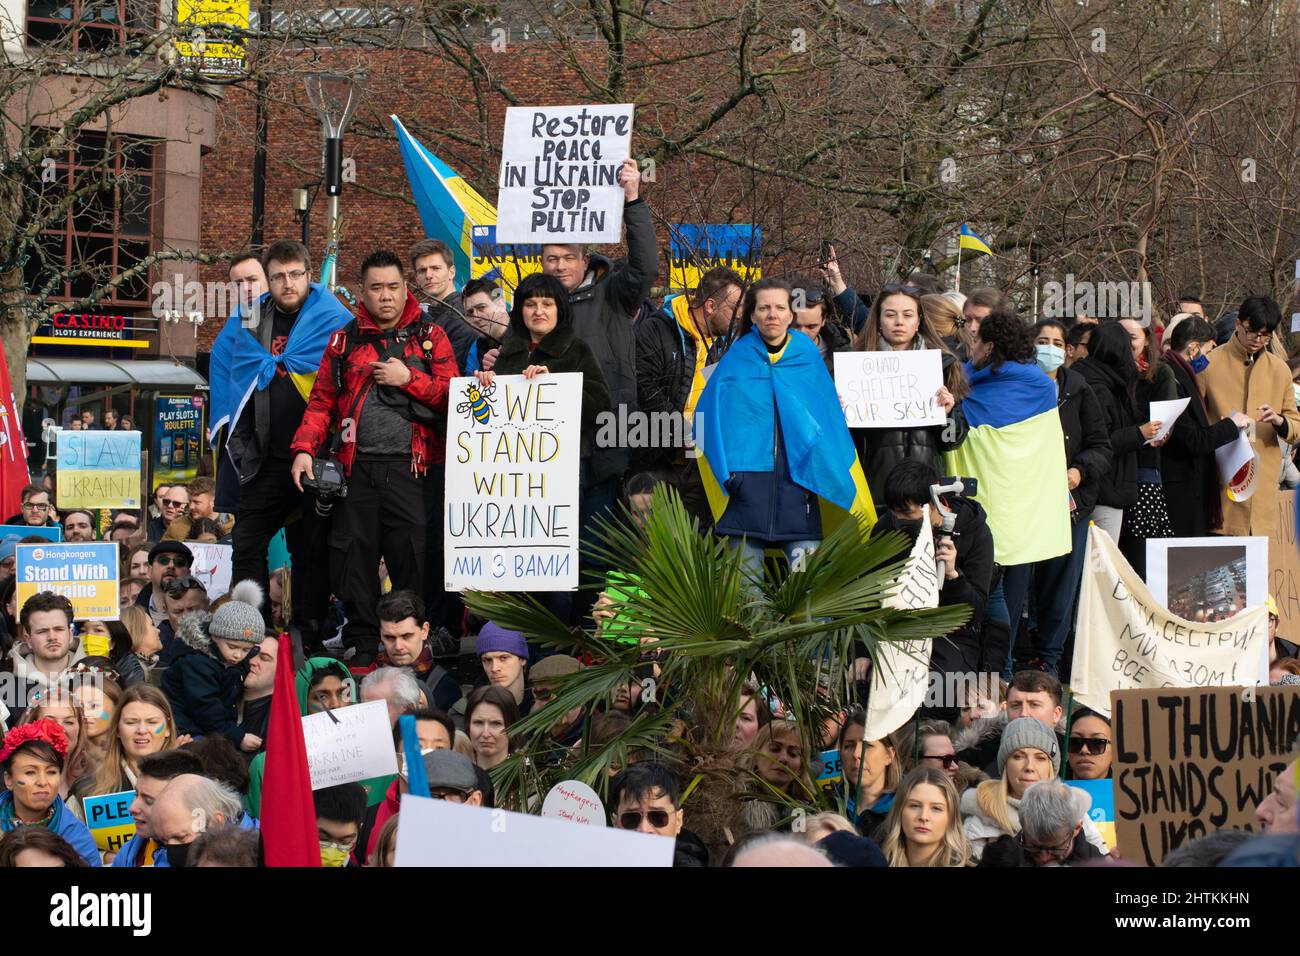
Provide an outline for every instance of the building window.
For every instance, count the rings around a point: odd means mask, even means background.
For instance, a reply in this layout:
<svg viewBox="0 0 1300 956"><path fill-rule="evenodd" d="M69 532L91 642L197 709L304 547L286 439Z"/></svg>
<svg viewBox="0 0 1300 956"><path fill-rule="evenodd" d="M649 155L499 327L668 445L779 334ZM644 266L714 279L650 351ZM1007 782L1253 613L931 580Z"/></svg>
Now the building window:
<svg viewBox="0 0 1300 956"><path fill-rule="evenodd" d="M48 286L52 277L60 276L47 296L53 299L80 299L104 288L107 282L145 259L152 252L154 229L154 142L82 131L64 155L57 160L51 182L42 182L40 209L48 209L66 198L71 191L97 186L74 200L66 214L47 224L40 237L40 250L28 259L25 278L27 291L38 294ZM147 270L100 295L101 302L125 306L147 306L150 287Z"/></svg>
<svg viewBox="0 0 1300 956"><path fill-rule="evenodd" d="M131 38L151 35L158 29L158 0L27 0L27 44L33 46L56 45L74 50L101 52L123 48Z"/></svg>

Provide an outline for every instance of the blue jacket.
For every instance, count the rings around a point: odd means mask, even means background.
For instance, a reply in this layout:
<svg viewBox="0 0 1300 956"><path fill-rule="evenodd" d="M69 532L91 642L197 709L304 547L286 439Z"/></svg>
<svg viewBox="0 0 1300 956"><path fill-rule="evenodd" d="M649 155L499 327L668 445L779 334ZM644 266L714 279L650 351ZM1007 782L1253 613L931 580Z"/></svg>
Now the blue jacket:
<svg viewBox="0 0 1300 956"><path fill-rule="evenodd" d="M113 867L136 867L139 855L147 839L135 834L116 855L111 865ZM165 847L160 845L154 849L153 858L153 867L158 868L170 867ZM245 813L240 816L237 826L242 829L260 829L259 821Z"/></svg>
<svg viewBox="0 0 1300 956"><path fill-rule="evenodd" d="M716 528L718 534L750 537L756 541L788 541L817 540L822 537L820 504L817 496L796 483L791 476L780 419L777 415L774 438L774 466L771 472L736 472L726 483L729 496L728 505Z"/></svg>
<svg viewBox="0 0 1300 956"><path fill-rule="evenodd" d="M71 812L61 798L55 796L54 817L50 829L70 844L81 856L88 866L95 867L102 866L101 856L93 837L86 825ZM0 805L5 811L4 815L7 820L12 804L12 795L10 791L4 791L0 796ZM12 826L6 825L5 832L11 830Z"/></svg>

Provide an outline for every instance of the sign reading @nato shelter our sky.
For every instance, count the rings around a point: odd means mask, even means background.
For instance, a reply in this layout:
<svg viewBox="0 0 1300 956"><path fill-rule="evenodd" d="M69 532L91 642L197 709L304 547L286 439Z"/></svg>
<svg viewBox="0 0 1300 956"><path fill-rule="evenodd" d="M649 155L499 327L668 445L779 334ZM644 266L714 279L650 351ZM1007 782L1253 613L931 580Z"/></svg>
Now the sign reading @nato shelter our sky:
<svg viewBox="0 0 1300 956"><path fill-rule="evenodd" d="M510 107L506 114L499 182L498 215L495 240L502 243L582 243L609 244L621 242L624 194L617 175L624 160L629 157L634 108L632 104L594 104L550 107Z"/></svg>

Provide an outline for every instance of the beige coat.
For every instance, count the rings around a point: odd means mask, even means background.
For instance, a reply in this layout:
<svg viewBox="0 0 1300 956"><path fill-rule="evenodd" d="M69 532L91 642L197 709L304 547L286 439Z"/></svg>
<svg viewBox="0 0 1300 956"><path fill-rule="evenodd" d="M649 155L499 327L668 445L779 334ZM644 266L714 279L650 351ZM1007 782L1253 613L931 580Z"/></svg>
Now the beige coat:
<svg viewBox="0 0 1300 956"><path fill-rule="evenodd" d="M1300 413L1297 409L1288 363L1264 350L1248 365L1246 350L1235 333L1228 343L1210 353L1208 368L1197 378L1202 388L1211 422L1237 411L1257 419L1259 406L1267 405L1286 419L1286 437L1300 437ZM1232 536L1271 535L1276 521L1278 490L1277 476L1281 467L1280 435L1273 425L1257 422L1254 447L1260 458L1260 476L1254 494L1245 502L1231 502L1220 484L1220 497L1224 523L1221 533Z"/></svg>

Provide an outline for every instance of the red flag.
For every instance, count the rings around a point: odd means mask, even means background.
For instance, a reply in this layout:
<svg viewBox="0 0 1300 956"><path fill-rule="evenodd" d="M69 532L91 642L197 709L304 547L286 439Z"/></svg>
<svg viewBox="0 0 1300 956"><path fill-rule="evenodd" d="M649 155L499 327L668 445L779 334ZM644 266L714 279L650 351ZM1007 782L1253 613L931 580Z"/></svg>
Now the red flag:
<svg viewBox="0 0 1300 956"><path fill-rule="evenodd" d="M27 463L27 448L21 425L20 408L15 401L5 356L0 351L0 517L19 513L21 509L21 489L30 482Z"/></svg>
<svg viewBox="0 0 1300 956"><path fill-rule="evenodd" d="M321 859L310 776L300 709L295 689L292 642L285 636L279 640L278 655L267 737L261 804L261 831L266 865L272 867L320 867Z"/></svg>

